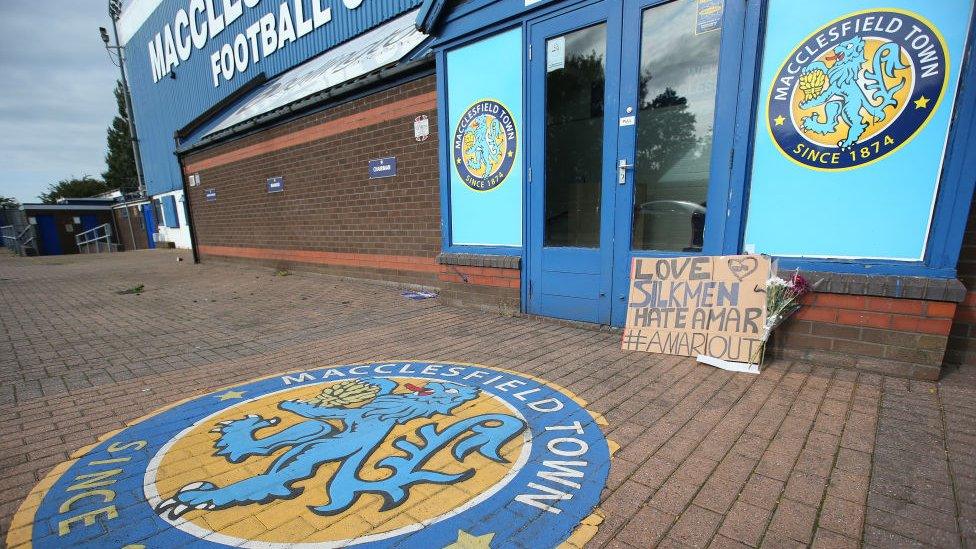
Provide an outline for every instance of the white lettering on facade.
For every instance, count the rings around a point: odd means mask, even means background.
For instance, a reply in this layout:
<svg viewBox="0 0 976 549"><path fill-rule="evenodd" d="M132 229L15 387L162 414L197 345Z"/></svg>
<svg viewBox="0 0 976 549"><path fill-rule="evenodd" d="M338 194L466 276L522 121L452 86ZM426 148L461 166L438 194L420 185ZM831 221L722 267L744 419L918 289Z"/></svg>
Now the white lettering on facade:
<svg viewBox="0 0 976 549"><path fill-rule="evenodd" d="M332 21L332 8L322 4L325 0L311 0L311 10L308 14L302 0L286 0L264 15L259 20L215 48L210 54L212 85L217 88L222 82L232 80L236 75L247 71L249 67L272 55L289 43L300 39ZM157 83L182 63L188 61L195 50L201 50L243 15L245 9L255 8L261 0L190 0L187 8L178 9L170 23L166 23L148 42L148 52L153 81ZM343 5L349 10L355 10L362 4L362 0L343 0Z"/></svg>

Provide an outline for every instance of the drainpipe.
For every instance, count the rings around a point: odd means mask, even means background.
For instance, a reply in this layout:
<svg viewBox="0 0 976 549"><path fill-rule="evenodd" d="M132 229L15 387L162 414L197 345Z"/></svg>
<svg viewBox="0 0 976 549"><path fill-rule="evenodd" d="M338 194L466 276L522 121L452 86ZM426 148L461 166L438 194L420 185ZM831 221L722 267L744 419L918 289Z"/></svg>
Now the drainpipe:
<svg viewBox="0 0 976 549"><path fill-rule="evenodd" d="M135 124L130 92L125 69L125 50L119 41L117 28L121 10L121 0L109 0L109 13L112 23L115 45L110 47L107 33L102 29L102 38L107 49L116 49L119 61L120 77L124 94L124 103L126 111L131 143L132 146L140 196L144 198L147 194L144 177L138 136Z"/></svg>

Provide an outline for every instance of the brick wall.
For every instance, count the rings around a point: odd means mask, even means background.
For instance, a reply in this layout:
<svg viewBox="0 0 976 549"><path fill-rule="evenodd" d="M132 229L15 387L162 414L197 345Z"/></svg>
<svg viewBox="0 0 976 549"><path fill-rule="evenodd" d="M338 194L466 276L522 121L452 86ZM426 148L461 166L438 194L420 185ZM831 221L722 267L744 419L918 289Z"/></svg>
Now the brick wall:
<svg viewBox="0 0 976 549"><path fill-rule="evenodd" d="M819 363L853 368L918 379L938 379L957 303L925 300L821 293L814 293L805 298L803 308L774 333L772 345L774 355L815 360Z"/></svg>
<svg viewBox="0 0 976 549"><path fill-rule="evenodd" d="M311 269L335 275L439 288L445 301L505 310L518 308L518 271L493 273L464 266L463 278L435 260L441 249L439 168L435 77L428 76L184 157L185 174L200 173L200 185L187 190L200 255L204 260L215 259L255 262L278 268ZM370 180L366 171L369 159L396 156L397 176ZM425 114L430 120L430 138L420 143L414 138L414 118ZM267 193L266 179L277 176L284 177L284 192ZM205 201L205 189L216 189L217 201Z"/></svg>
<svg viewBox="0 0 976 549"><path fill-rule="evenodd" d="M970 207L969 218L957 268L957 275L967 289L966 299L959 305L952 328L946 353L946 363L958 366L976 366L976 206L976 195Z"/></svg>
<svg viewBox="0 0 976 549"><path fill-rule="evenodd" d="M518 264L482 264L478 258L438 260L441 244L437 139L438 125L434 77L426 77L184 157L185 173L200 173L201 185L189 189L188 198L202 259L256 262L272 267L312 269L335 275L438 288L443 301L509 313L518 312L520 296ZM829 287L807 298L806 306L774 335L771 354L807 359L821 363L923 379L938 379L957 306L952 302L854 295ZM370 181L367 175L368 159L396 156L398 176ZM431 137L419 143L413 138L413 120L423 113L430 119ZM266 178L284 177L284 193L266 193ZM976 321L976 298L959 307L960 314ZM961 337L958 316L953 341L969 342L969 323ZM211 188L217 191L217 201L206 202L203 192ZM976 275L975 253L971 262Z"/></svg>
<svg viewBox="0 0 976 549"><path fill-rule="evenodd" d="M475 306L481 309L499 312L506 314L517 314L520 310L520 270L516 268L504 268L455 265L440 265L438 280L441 291L441 297L449 304Z"/></svg>

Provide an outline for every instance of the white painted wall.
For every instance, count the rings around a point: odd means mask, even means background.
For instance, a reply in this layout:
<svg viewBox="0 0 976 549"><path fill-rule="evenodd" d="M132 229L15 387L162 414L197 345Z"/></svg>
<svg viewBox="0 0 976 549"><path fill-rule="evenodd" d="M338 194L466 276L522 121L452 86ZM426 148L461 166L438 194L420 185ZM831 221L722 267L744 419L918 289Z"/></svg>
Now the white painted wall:
<svg viewBox="0 0 976 549"><path fill-rule="evenodd" d="M182 189L152 196L154 200L169 195L174 196L179 224L179 228L171 228L166 226L164 219L157 220L157 242L166 241L173 242L177 248L191 249L191 243L189 225L185 215L184 195ZM161 215L165 215L164 211Z"/></svg>

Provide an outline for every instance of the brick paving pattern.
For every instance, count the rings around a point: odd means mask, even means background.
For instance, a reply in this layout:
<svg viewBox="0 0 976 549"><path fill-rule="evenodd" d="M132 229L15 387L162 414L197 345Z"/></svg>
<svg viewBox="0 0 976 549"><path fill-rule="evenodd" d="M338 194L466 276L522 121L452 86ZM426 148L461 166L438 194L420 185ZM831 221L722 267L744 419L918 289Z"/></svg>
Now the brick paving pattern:
<svg viewBox="0 0 976 549"><path fill-rule="evenodd" d="M98 256L31 258L0 256L0 531L4 537L20 501L49 470L100 435L174 401L268 374L337 363L407 359L470 362L519 371L559 383L583 397L609 421L607 436L619 444L601 506L606 515L591 547L894 547L899 546L976 547L976 374L965 368L949 371L939 383L912 381L794 361L771 361L760 376L734 374L702 366L689 359L620 352L619 334L533 318L513 318L403 299L395 288L340 280L313 274L276 275L269 269L214 263L192 265L188 253L157 250ZM142 295L119 295L117 291L144 284Z"/></svg>

